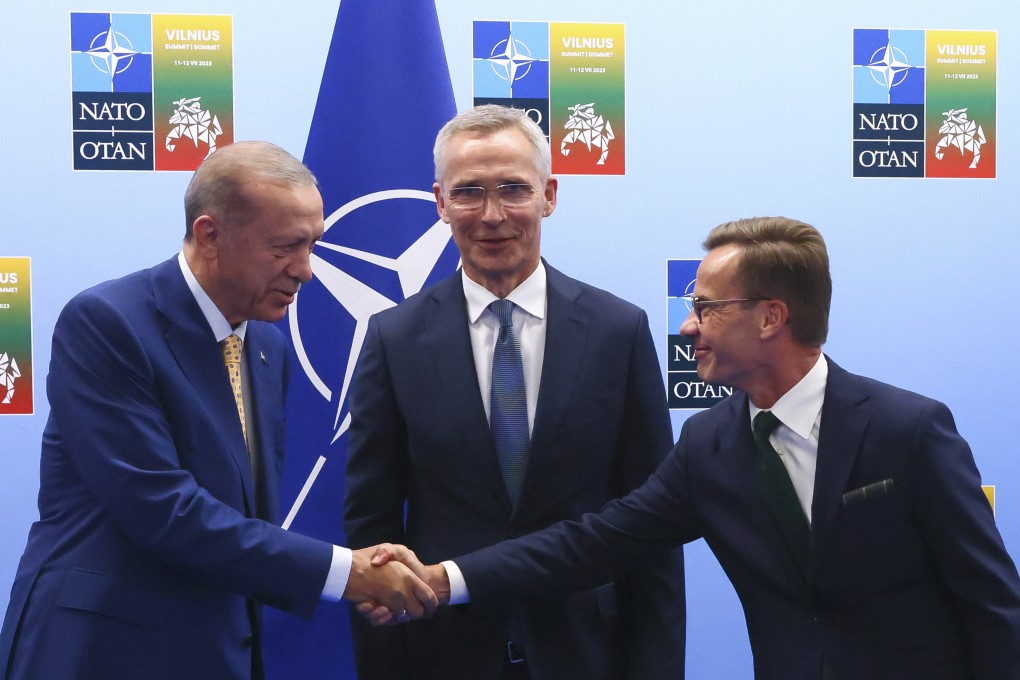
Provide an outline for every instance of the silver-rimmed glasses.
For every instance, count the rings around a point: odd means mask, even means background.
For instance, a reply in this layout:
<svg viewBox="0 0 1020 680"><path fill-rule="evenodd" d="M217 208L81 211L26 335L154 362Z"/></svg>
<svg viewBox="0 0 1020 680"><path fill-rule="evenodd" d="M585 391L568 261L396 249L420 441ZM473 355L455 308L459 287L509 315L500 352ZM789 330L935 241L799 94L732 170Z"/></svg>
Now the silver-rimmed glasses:
<svg viewBox="0 0 1020 680"><path fill-rule="evenodd" d="M452 207L465 210L476 210L482 208L488 194L492 191L501 206L508 207L520 207L530 204L536 193L535 187L529 184L517 183L500 184L491 190L480 186L463 186L453 188L446 192L447 199Z"/></svg>

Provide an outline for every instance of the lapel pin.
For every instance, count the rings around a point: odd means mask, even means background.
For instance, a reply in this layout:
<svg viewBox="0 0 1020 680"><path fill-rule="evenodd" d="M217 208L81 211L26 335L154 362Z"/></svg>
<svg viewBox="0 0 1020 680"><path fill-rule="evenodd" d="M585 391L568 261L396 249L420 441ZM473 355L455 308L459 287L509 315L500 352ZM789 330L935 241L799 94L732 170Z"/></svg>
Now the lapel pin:
<svg viewBox="0 0 1020 680"><path fill-rule="evenodd" d="M267 365L267 360L265 355L264 352L260 351L260 356L262 363Z"/></svg>

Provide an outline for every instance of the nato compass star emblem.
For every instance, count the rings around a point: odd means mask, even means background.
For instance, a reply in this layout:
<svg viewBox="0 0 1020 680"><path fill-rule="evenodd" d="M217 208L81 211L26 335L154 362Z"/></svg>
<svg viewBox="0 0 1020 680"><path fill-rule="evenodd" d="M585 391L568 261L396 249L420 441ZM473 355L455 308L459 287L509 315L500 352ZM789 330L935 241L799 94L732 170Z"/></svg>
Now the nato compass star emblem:
<svg viewBox="0 0 1020 680"><path fill-rule="evenodd" d="M301 289L290 308L288 322L295 350L302 370L321 397L336 407L331 444L337 441L349 428L351 417L347 402L348 389L366 334L370 316L393 306L422 289L434 273L452 272L457 265L455 248L444 257L452 238L449 226L437 218L434 194L409 188L376 192L362 196L340 207L325 220L323 237L316 245L310 261L315 278ZM400 233L418 234L408 237L409 243L399 243ZM341 356L344 347L350 347L347 356Z"/></svg>
<svg viewBox="0 0 1020 680"><path fill-rule="evenodd" d="M498 77L511 83L511 87L514 82L523 78L529 73L532 64L535 60L531 55L530 48L522 41L514 38L512 33L506 38L496 43L493 47L490 55L486 60L491 66L493 71Z"/></svg>
<svg viewBox="0 0 1020 680"><path fill-rule="evenodd" d="M890 43L880 48L873 53L867 66L875 82L884 88L887 92L903 82L907 77L911 69L915 68L909 62L904 52Z"/></svg>
<svg viewBox="0 0 1020 680"><path fill-rule="evenodd" d="M132 42L123 34L111 28L107 31L97 34L93 39L87 53L90 57L95 68L102 72L113 76L125 71L131 66L134 56L140 53L133 49Z"/></svg>

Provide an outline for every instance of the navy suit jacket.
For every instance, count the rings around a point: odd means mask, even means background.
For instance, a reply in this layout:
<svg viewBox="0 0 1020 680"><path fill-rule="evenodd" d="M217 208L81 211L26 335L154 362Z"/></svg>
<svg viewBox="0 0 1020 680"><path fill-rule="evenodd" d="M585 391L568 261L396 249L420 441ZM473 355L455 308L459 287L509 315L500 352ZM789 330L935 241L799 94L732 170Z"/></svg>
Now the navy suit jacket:
<svg viewBox="0 0 1020 680"><path fill-rule="evenodd" d="M306 616L315 609L330 565L332 546L271 525L277 510L276 486L283 460L283 405L287 355L283 335L269 323L249 322L245 340L251 394L262 452L256 488L232 392L217 343L174 258L153 268L84 291L67 304L56 323L47 391L51 409L42 444L39 521L32 525L0 636L0 678L11 680L181 680L250 678L259 647L257 601Z"/></svg>
<svg viewBox="0 0 1020 680"><path fill-rule="evenodd" d="M519 596L541 597L597 579L616 561L640 559L649 544L673 544L704 537L732 582L744 608L758 680L818 680L824 663L832 680L995 680L1020 678L1020 580L998 532L968 445L958 434L948 408L934 400L848 373L830 361L821 422L813 502L810 558L805 579L758 491L747 396L740 392L686 422L678 444L646 485L594 516L457 559L474 602L502 602ZM874 495L844 494L890 478L894 484L887 493Z"/></svg>
<svg viewBox="0 0 1020 680"><path fill-rule="evenodd" d="M504 488L475 370L461 272L371 319L352 387L345 518L348 540L354 548L388 541L405 543L429 564L598 509L644 482L671 448L672 435L661 374L644 311L613 296L567 277L547 265L547 329L542 378L526 472L516 509ZM360 678L501 678L507 639L524 644L532 679L679 678L683 676L684 612L682 551L660 551L650 567L626 579L607 574L597 588L520 609L518 630L510 631L510 608L469 605L444 609L431 621L413 622L397 630L356 630L355 643Z"/></svg>

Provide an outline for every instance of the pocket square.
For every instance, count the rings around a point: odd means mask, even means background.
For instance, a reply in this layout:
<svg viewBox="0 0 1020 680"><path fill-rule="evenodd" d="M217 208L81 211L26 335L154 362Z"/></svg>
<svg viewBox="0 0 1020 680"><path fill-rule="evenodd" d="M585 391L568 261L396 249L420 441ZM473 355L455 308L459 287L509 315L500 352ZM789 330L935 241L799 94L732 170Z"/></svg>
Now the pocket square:
<svg viewBox="0 0 1020 680"><path fill-rule="evenodd" d="M845 506L854 503L863 501L888 494L896 487L893 478L888 478L844 493L842 497L842 501Z"/></svg>

